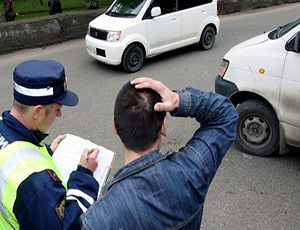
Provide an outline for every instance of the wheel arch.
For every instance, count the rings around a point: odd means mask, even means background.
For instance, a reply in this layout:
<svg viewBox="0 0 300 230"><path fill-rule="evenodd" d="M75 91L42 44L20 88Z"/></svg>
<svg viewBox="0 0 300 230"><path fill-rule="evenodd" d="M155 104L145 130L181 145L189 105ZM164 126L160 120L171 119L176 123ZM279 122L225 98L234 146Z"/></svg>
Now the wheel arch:
<svg viewBox="0 0 300 230"><path fill-rule="evenodd" d="M137 45L142 49L145 59L146 57L146 49L144 45L143 44L143 43L136 41L129 43L125 48L123 51L121 60L123 60L124 52L125 54L126 49L132 45Z"/></svg>
<svg viewBox="0 0 300 230"><path fill-rule="evenodd" d="M208 24L204 27L200 36L201 36L203 32L205 29L206 28L209 26L213 28L215 32L215 35L217 35L217 28L215 24L214 23L210 23Z"/></svg>
<svg viewBox="0 0 300 230"><path fill-rule="evenodd" d="M236 108L237 106L237 105L247 100L252 99L257 99L262 101L267 104L270 108L272 108L273 111L276 115L278 119L278 116L274 108L271 103L262 96L258 94L252 92L246 91L240 91L231 95L229 99Z"/></svg>
<svg viewBox="0 0 300 230"><path fill-rule="evenodd" d="M212 27L215 33L216 36L218 32L217 30L217 26L213 23L211 22L205 25L201 25L199 29L198 36L198 38L199 42L204 31L207 27Z"/></svg>
<svg viewBox="0 0 300 230"><path fill-rule="evenodd" d="M210 16L206 18L202 21L201 22L199 26L198 33L198 41L201 38L202 34L205 29L205 28L209 26L213 28L215 32L215 35L217 35L219 31L219 20L216 20L215 17L211 16Z"/></svg>

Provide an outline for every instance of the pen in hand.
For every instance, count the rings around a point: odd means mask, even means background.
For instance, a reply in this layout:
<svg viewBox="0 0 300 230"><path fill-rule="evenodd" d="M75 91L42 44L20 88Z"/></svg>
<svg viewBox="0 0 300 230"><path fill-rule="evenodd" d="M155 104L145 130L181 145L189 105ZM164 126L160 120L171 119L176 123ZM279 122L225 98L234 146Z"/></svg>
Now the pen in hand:
<svg viewBox="0 0 300 230"><path fill-rule="evenodd" d="M86 161L88 161L91 153L90 152L87 154Z"/></svg>
<svg viewBox="0 0 300 230"><path fill-rule="evenodd" d="M85 148L85 149L81 157L79 164L80 165L84 167L89 169L94 172L96 169L98 165L98 161L97 156L99 152L99 149L94 148L89 150L90 149Z"/></svg>

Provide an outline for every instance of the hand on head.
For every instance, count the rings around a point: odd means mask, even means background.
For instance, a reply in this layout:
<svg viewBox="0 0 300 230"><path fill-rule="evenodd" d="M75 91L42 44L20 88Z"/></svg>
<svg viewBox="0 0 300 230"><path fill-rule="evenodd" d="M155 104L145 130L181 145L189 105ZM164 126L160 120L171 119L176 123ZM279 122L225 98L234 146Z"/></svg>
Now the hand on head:
<svg viewBox="0 0 300 230"><path fill-rule="evenodd" d="M158 81L145 77L141 77L143 78L137 78L130 82L137 89L149 88L155 91L159 94L160 94L162 101L161 103L156 103L154 107L154 110L160 112L158 111L162 111L171 112L179 107L179 95L171 90L162 83Z"/></svg>

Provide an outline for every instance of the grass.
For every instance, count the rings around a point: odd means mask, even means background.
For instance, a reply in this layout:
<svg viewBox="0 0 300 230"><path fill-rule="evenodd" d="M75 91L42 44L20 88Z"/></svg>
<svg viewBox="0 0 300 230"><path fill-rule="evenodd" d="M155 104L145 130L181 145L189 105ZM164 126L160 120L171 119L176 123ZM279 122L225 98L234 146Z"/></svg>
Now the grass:
<svg viewBox="0 0 300 230"><path fill-rule="evenodd" d="M48 0L17 0L13 0L13 7L14 11L19 13L19 16L16 17L15 20L19 20L23 19L30 18L45 16L49 15L48 10ZM84 0L60 0L61 2L63 12L68 12L86 10L88 9ZM114 1L112 0L99 0L99 7L102 8L106 8ZM4 10L4 0L0 0L0 9L3 20L4 23L5 21ZM41 1L42 1L43 5L41 5Z"/></svg>

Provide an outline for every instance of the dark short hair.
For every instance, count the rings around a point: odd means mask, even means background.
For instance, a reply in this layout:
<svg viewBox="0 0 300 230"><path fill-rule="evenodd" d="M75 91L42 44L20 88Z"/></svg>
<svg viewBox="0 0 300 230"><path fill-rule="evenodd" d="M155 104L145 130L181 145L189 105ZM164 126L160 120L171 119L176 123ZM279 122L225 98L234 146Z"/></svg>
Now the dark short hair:
<svg viewBox="0 0 300 230"><path fill-rule="evenodd" d="M135 89L135 87L129 83L125 84L119 92L115 102L114 113L114 118L117 131L120 138L124 144L127 149L137 152L141 152L146 150L151 147L158 140L163 122L167 112L158 112L154 111L154 106L157 102L161 102L161 98L159 94L155 91L150 89Z"/></svg>

